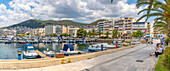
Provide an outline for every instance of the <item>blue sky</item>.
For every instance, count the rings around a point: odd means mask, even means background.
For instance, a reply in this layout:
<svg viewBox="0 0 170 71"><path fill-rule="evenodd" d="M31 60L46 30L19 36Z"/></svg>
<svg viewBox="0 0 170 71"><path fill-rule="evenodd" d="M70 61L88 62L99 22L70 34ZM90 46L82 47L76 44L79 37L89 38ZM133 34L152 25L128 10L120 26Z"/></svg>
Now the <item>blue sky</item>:
<svg viewBox="0 0 170 71"><path fill-rule="evenodd" d="M138 12L144 8L142 7L138 9L137 9L135 5L137 0L115 0L111 5L110 0L68 0L70 1L66 0L0 0L0 27L8 26L11 25L16 24L29 19L51 20L72 20L85 23L89 23L99 19L109 19L123 17L134 17L139 18L142 14L141 15L137 15ZM153 18L152 17L149 21L149 22L153 22Z"/></svg>

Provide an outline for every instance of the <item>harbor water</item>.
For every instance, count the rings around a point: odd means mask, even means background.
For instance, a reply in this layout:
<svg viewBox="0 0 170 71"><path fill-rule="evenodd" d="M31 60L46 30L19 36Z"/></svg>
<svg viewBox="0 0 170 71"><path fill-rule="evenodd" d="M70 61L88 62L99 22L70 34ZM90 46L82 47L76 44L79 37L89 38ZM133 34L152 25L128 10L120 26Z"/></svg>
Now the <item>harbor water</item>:
<svg viewBox="0 0 170 71"><path fill-rule="evenodd" d="M10 44L0 43L0 59L2 60L11 59L9 60L13 59L17 59L18 57L17 53L17 49L20 48L22 49L22 53L24 51L26 51L26 47L23 46L26 44L12 43ZM45 50L46 52L47 48L51 51L58 53L60 52L60 49L61 51L64 45L64 44L68 44L66 43L56 43L48 44L41 43L37 44L33 44L34 48L42 52ZM85 44L81 43L83 44L79 43L78 44L74 43L69 43L72 44L74 46L75 50L84 51L84 52L88 52L88 47L90 44L94 44L93 43L89 43Z"/></svg>

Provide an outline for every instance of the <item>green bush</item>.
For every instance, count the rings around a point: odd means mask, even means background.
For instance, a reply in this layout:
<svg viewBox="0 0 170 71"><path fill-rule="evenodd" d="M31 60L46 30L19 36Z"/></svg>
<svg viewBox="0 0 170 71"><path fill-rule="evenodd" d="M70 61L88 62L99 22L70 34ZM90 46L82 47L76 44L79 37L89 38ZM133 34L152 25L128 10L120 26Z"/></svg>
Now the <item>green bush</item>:
<svg viewBox="0 0 170 71"><path fill-rule="evenodd" d="M170 47L167 47L164 52L165 57L164 57L163 61L164 59L163 65L164 65L170 69Z"/></svg>

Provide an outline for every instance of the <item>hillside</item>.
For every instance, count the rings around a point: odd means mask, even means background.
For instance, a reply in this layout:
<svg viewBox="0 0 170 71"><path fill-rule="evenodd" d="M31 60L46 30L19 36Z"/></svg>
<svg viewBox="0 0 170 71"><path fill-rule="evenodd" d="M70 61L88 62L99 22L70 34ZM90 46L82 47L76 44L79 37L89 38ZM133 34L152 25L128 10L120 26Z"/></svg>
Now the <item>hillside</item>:
<svg viewBox="0 0 170 71"><path fill-rule="evenodd" d="M73 20L59 20L61 21L48 20L44 21L35 19L31 19L26 21L13 25L7 27L7 28L19 26L24 26L32 28L41 28L46 26L44 25L69 25L70 27L70 25L74 26L78 26L89 25L97 25L98 22L103 21L105 20L103 19L101 19L93 22L89 24L82 23L71 21Z"/></svg>
<svg viewBox="0 0 170 71"><path fill-rule="evenodd" d="M100 19L98 20L97 20L89 24L90 25L97 25L97 23L102 21L106 21L106 19Z"/></svg>

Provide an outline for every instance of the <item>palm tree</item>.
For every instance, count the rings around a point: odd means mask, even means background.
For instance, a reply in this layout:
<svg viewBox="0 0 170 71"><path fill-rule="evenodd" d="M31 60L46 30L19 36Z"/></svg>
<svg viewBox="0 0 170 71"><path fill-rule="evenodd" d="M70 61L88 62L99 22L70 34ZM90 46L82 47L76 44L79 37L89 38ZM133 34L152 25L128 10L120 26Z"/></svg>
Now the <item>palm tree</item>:
<svg viewBox="0 0 170 71"><path fill-rule="evenodd" d="M159 27L157 28L161 30L166 33L167 33L167 36L170 37L170 0L164 0L165 3L161 2L158 0L138 0L137 2L137 6L136 4L137 8L138 8L142 6L144 6L148 5L149 6L145 9L141 10L138 14L139 15L141 13L145 11L147 11L147 13L139 18L137 21L137 22L143 18L146 17L146 18L145 22L146 21L151 17L155 16L157 17L153 20L155 21L154 23L154 27ZM168 31L165 31L166 30Z"/></svg>
<svg viewBox="0 0 170 71"><path fill-rule="evenodd" d="M87 34L90 38L92 34L90 30Z"/></svg>
<svg viewBox="0 0 170 71"><path fill-rule="evenodd" d="M117 38L119 34L119 32L118 31L114 29L112 32L112 38Z"/></svg>
<svg viewBox="0 0 170 71"><path fill-rule="evenodd" d="M110 33L107 31L105 34L107 38L109 37Z"/></svg>
<svg viewBox="0 0 170 71"><path fill-rule="evenodd" d="M95 29L92 29L92 34L94 39L95 33L96 35Z"/></svg>
<svg viewBox="0 0 170 71"><path fill-rule="evenodd" d="M114 0L111 0L111 4L113 1Z"/></svg>
<svg viewBox="0 0 170 71"><path fill-rule="evenodd" d="M100 29L98 32L99 38L103 33Z"/></svg>

